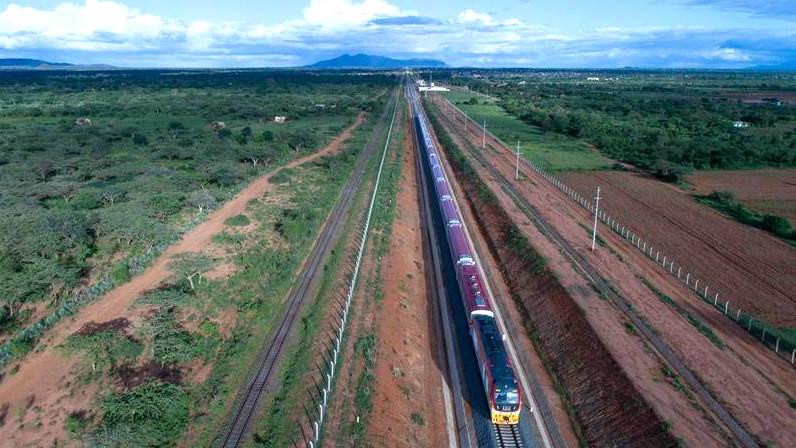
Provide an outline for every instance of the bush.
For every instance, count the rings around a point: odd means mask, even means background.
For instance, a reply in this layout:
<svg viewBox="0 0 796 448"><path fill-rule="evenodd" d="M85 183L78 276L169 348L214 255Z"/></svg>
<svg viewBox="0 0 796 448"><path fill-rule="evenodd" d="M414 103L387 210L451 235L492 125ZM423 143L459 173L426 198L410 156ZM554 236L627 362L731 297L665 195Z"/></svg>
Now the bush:
<svg viewBox="0 0 796 448"><path fill-rule="evenodd" d="M225 222L226 225L231 226L244 226L249 225L250 221L248 217L242 214L241 214L228 218Z"/></svg>
<svg viewBox="0 0 796 448"><path fill-rule="evenodd" d="M763 228L779 236L784 237L789 237L791 233L791 226L790 222L786 219L782 217L774 215L767 214L763 216L762 224Z"/></svg>
<svg viewBox="0 0 796 448"><path fill-rule="evenodd" d="M114 264L111 271L111 278L114 284L117 285L124 283L130 280L130 276L128 263L125 261L121 261Z"/></svg>
<svg viewBox="0 0 796 448"><path fill-rule="evenodd" d="M135 145L142 146L148 145L148 141L147 137L141 134L137 133L133 135L133 139L132 140Z"/></svg>
<svg viewBox="0 0 796 448"><path fill-rule="evenodd" d="M100 445L105 445L104 441L110 438L110 442L121 433L129 444L137 446L170 446L181 436L188 422L189 410L189 397L182 387L170 383L148 382L126 392L111 394L102 401L103 417L100 429L95 435L95 441Z"/></svg>

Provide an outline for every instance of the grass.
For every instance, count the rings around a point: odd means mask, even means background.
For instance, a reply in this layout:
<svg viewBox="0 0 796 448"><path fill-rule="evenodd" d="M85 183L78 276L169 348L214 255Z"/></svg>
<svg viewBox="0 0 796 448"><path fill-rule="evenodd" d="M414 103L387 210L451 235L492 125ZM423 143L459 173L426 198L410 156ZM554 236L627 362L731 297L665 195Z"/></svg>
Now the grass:
<svg viewBox="0 0 796 448"><path fill-rule="evenodd" d="M228 226L235 226L240 227L248 225L251 222L247 216L242 214L237 215L227 219L224 224Z"/></svg>
<svg viewBox="0 0 796 448"><path fill-rule="evenodd" d="M645 278L639 277L642 282L664 303L671 307L684 318L713 344L720 349L724 349L726 345L712 329L706 324L695 317L681 306L675 302L672 298L658 289L647 280Z"/></svg>
<svg viewBox="0 0 796 448"><path fill-rule="evenodd" d="M125 392L113 393L103 399L101 405L103 414L101 426L87 437L90 445L105 446L171 446L180 438L188 423L191 404L189 396L181 386L173 384L154 381L143 384Z"/></svg>
<svg viewBox="0 0 796 448"><path fill-rule="evenodd" d="M311 365L313 359L317 359L317 345L320 333L326 329L322 326L329 305L338 292L344 257L348 255L346 249L347 239L343 237L337 241L324 268L318 291L314 299L302 317L302 325L297 343L290 351L280 372L281 388L266 407L265 417L255 428L255 447L273 447L290 446L294 437L301 437L296 432L295 418L306 419L296 415L302 404L317 400L317 391L307 393L306 386L314 381L318 381L319 370ZM296 212L286 213L277 213L277 221L274 227L280 235L301 235L305 227L283 222L287 216L299 223L305 218L304 213ZM367 137L375 124L375 118L362 127L345 146L349 152L353 147L357 150L365 146ZM351 166L344 170L335 163L334 159L325 157L311 166L339 175L347 181ZM363 211L353 207L345 222L341 235L350 235L355 231L356 216L360 216ZM359 189L352 204L362 203L364 189ZM333 197L320 198L323 203L331 205L335 202ZM368 167L368 173L372 173L375 165L373 156ZM292 184L292 179L288 179L285 184Z"/></svg>
<svg viewBox="0 0 796 448"><path fill-rule="evenodd" d="M509 145L514 145L519 140L522 155L547 170L559 171L570 170L589 170L608 169L613 165L613 161L594 151L583 141L558 135L553 133L546 133L534 126L526 123L505 111L500 105L499 101L494 99L484 99L475 94L459 91L453 91L444 95L477 122L482 124L485 119L487 129ZM474 98L478 104L469 104Z"/></svg>

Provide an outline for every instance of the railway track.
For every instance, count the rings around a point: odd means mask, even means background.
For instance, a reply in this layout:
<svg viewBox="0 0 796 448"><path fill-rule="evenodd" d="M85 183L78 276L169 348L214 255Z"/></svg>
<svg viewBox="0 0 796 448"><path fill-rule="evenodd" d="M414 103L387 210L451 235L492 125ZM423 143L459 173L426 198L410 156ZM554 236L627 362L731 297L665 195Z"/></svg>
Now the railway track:
<svg viewBox="0 0 796 448"><path fill-rule="evenodd" d="M492 175L494 179L528 219L532 221L539 231L558 246L562 254L569 259L575 269L587 278L591 284L631 321L664 361L672 367L710 410L728 429L741 446L751 448L759 446L755 440L725 408L721 405L696 376L674 352L668 344L659 337L646 321L633 310L628 301L611 286L609 282L602 277L587 258L580 253L554 228L542 217L537 208L530 203L499 170L489 163L481 152L473 149L472 144L465 136L467 153ZM442 120L455 129L455 124L443 113L438 113ZM479 125L471 122L474 127ZM536 175L532 169L531 175ZM540 182L546 182L543 178Z"/></svg>
<svg viewBox="0 0 796 448"><path fill-rule="evenodd" d="M525 445L523 445L518 425L502 425L494 424L493 428L498 448L521 448Z"/></svg>
<svg viewBox="0 0 796 448"><path fill-rule="evenodd" d="M446 295L441 265L443 259L439 249L442 244L435 225L429 197L431 197L426 172L422 163L423 155L420 151L420 145L414 126L410 126L416 154L415 161L419 186L419 196L422 221L427 224L423 226L424 234L424 249L427 266L431 267L428 272L429 291L433 294L443 331L444 348L447 375L452 391L455 433L449 436L457 447L468 448L472 447L470 422L465 409L462 387L463 382L458 367L452 324L449 311L445 299ZM414 117L410 114L410 121Z"/></svg>
<svg viewBox="0 0 796 448"><path fill-rule="evenodd" d="M220 445L225 448L233 448L239 446L250 429L253 416L255 415L264 391L276 374L279 360L302 307L310 292L313 282L341 228L355 194L362 182L370 157L374 154L378 137L383 133L389 110L397 106L395 93L379 119L379 123L369 137L365 148L357 157L353 174L344 187L317 240L287 299L288 305L285 315L266 344L257 361L254 374L234 406L231 418L225 428Z"/></svg>

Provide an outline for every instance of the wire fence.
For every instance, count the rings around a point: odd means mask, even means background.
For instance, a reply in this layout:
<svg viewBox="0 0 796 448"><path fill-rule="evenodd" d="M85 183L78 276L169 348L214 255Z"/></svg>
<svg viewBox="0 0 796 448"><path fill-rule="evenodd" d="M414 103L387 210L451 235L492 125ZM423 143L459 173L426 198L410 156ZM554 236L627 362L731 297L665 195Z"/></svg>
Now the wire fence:
<svg viewBox="0 0 796 448"><path fill-rule="evenodd" d="M702 300L734 322L772 351L788 361L792 366L796 364L796 339L758 317L742 310L716 288L712 287L707 281L691 274L688 268L657 248L651 241L640 236L637 232L602 210L598 210L597 219L615 233L619 235L670 275L676 278L687 287ZM548 182L564 193L583 208L594 214L595 206L591 199L584 196L579 192L526 158L520 157L522 161ZM462 120L468 121L483 133L483 128L466 113L450 102L446 101L460 116ZM485 133L505 147L511 147L487 129Z"/></svg>
<svg viewBox="0 0 796 448"><path fill-rule="evenodd" d="M332 392L335 375L342 344L347 327L351 304L357 287L362 260L367 242L367 238L379 189L382 174L388 149L391 141L391 137L396 114L399 106L396 102L386 139L367 213L362 231L358 236L359 246L354 262L354 266L346 296L339 315L339 320L336 327L333 331L334 336L323 365L319 369L322 379L322 386L318 387L319 391L316 404L312 405L314 410L306 412L311 421L311 435L306 442L306 447L313 448L319 446L323 425L328 412L329 399Z"/></svg>

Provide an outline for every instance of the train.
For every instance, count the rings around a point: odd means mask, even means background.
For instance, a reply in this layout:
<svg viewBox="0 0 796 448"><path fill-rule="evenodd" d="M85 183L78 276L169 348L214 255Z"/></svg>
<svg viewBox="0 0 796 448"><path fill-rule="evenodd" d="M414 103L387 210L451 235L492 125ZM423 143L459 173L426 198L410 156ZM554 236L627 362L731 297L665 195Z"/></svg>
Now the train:
<svg viewBox="0 0 796 448"><path fill-rule="evenodd" d="M491 421L498 425L515 425L519 423L522 403L522 396L519 383L504 343L504 337L500 332L490 298L481 274L458 207L444 169L441 164L436 146L429 130L429 124L422 107L418 95L413 86L407 86L407 95L414 114L415 126L424 161L430 169L433 180L435 201L444 222L446 238L456 275L457 284L467 315L469 332L475 353L484 390L489 404Z"/></svg>

